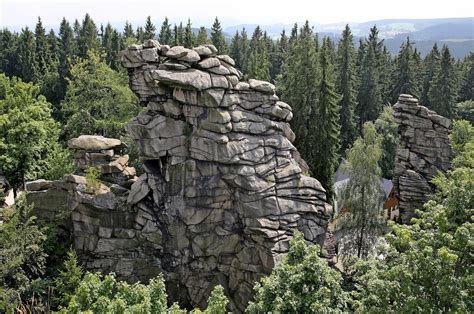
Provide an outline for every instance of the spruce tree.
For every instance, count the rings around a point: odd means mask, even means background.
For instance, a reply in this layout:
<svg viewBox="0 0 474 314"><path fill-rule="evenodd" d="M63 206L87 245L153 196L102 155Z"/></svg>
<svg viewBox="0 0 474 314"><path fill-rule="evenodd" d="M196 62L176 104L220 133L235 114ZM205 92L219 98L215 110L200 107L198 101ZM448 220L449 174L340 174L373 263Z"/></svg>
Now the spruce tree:
<svg viewBox="0 0 474 314"><path fill-rule="evenodd" d="M123 37L126 38L133 38L135 37L135 33L134 32L131 24L127 21L126 20L123 32Z"/></svg>
<svg viewBox="0 0 474 314"><path fill-rule="evenodd" d="M274 79L280 74L282 65L288 53L289 47L289 40L284 29L281 33L279 38L274 46L274 56L272 62L271 61L272 64L270 76Z"/></svg>
<svg viewBox="0 0 474 314"><path fill-rule="evenodd" d="M313 144L309 152L310 159L306 161L311 164L312 175L318 179L326 190L329 198L333 195L333 178L338 160L339 138L339 122L338 103L340 96L336 93L332 78L333 66L330 61L331 57L330 39L326 37L323 42L319 56L319 63L321 71L321 79L318 88L318 103L316 109L311 111L310 118L311 123L315 124L315 131L308 134L308 141Z"/></svg>
<svg viewBox="0 0 474 314"><path fill-rule="evenodd" d="M356 111L359 118L359 129L361 129L363 124L367 121L374 121L380 113L382 109L382 100L380 78L380 61L383 49L383 41L379 41L377 28L374 26L364 44L360 47L359 52L363 54L360 61L359 76L360 85L358 94Z"/></svg>
<svg viewBox="0 0 474 314"><path fill-rule="evenodd" d="M465 70L461 78L461 86L460 90L459 101L474 100L474 52L470 52L468 56L464 59L463 63L465 63Z"/></svg>
<svg viewBox="0 0 474 314"><path fill-rule="evenodd" d="M196 44L199 45L209 44L209 39L207 35L207 31L205 27L203 26L202 25L199 29L196 40Z"/></svg>
<svg viewBox="0 0 474 314"><path fill-rule="evenodd" d="M431 82L432 82L435 73L436 73L439 66L440 57L440 53L437 46L437 43L435 43L432 48L423 61L424 65L424 69L422 82L420 96L420 100L421 104L430 108L431 106L428 95Z"/></svg>
<svg viewBox="0 0 474 314"><path fill-rule="evenodd" d="M184 31L183 27L182 22L181 22L178 27L175 23L174 28L173 34L174 36L174 44L175 46L184 44Z"/></svg>
<svg viewBox="0 0 474 314"><path fill-rule="evenodd" d="M119 32L115 29L114 29L112 33L111 40L111 49L109 53L107 54L110 67L118 72L121 68L120 59L120 51L124 48L126 48L122 46L122 38Z"/></svg>
<svg viewBox="0 0 474 314"><path fill-rule="evenodd" d="M298 40L298 27L297 23L295 23L292 28L289 40L289 46L291 47L295 45L297 40Z"/></svg>
<svg viewBox="0 0 474 314"><path fill-rule="evenodd" d="M151 22L151 16L148 16L146 20L145 26L144 29L144 40L150 39L154 39L156 35L155 33L156 29L155 25Z"/></svg>
<svg viewBox="0 0 474 314"><path fill-rule="evenodd" d="M190 19L188 19L185 29L184 36L184 46L188 48L190 48L194 47L195 43L195 36L192 29L192 25Z"/></svg>
<svg viewBox="0 0 474 314"><path fill-rule="evenodd" d="M42 24L41 18L38 16L38 21L35 28L35 33L36 49L35 53L37 66L40 73L44 73L47 69L48 59L48 55L46 37L46 31Z"/></svg>
<svg viewBox="0 0 474 314"><path fill-rule="evenodd" d="M73 30L67 20L64 17L60 25L59 34L59 48L58 57L59 61L58 64L59 84L58 91L59 95L59 99L63 99L66 93L67 84L70 77L70 70L74 57L74 45ZM59 119L60 113L60 109L55 107L53 110L53 116L57 119Z"/></svg>
<svg viewBox="0 0 474 314"><path fill-rule="evenodd" d="M114 29L110 23L107 23L107 24L103 32L102 40L101 45L102 50L102 54L105 54L105 61L109 66L110 64L111 57L110 55L112 43L112 34Z"/></svg>
<svg viewBox="0 0 474 314"><path fill-rule="evenodd" d="M28 27L21 30L22 31L19 37L18 55L19 67L19 74L22 80L26 82L35 82L39 77L39 72L36 55L36 44L33 32L30 31Z"/></svg>
<svg viewBox="0 0 474 314"><path fill-rule="evenodd" d="M243 71L244 70L249 56L250 44L248 37L247 32L245 28L243 28L240 34L240 67Z"/></svg>
<svg viewBox="0 0 474 314"><path fill-rule="evenodd" d="M143 27L139 26L138 28L137 26L136 34L136 38L139 43L142 43L144 40L145 33Z"/></svg>
<svg viewBox="0 0 474 314"><path fill-rule="evenodd" d="M241 52L242 54L241 47L241 37L239 31L237 30L232 38L231 43L229 49L229 53L230 57L232 57L236 64L237 68L242 68L242 57Z"/></svg>
<svg viewBox="0 0 474 314"><path fill-rule="evenodd" d="M419 91L417 81L417 76L418 74L416 70L417 65L414 57L414 53L412 45L409 38L407 38L406 42L403 42L396 60L396 69L394 72L393 85L390 97L392 103L396 102L400 94L410 94L419 97Z"/></svg>
<svg viewBox="0 0 474 314"><path fill-rule="evenodd" d="M19 71L18 64L19 66L18 55L18 43L19 45L18 37L19 37L17 33L13 33L7 29L2 29L4 30L0 30L0 72L4 73L10 77L15 76L19 76Z"/></svg>
<svg viewBox="0 0 474 314"><path fill-rule="evenodd" d="M259 26L257 26L254 31L254 32L250 41L250 46L248 58L244 67L245 71L249 78L261 80L270 80L270 66L271 66L269 58L268 47L265 39L264 34Z"/></svg>
<svg viewBox="0 0 474 314"><path fill-rule="evenodd" d="M170 45L172 42L172 35L171 26L169 22L167 17L165 17L160 30L159 38L159 42L162 44Z"/></svg>
<svg viewBox="0 0 474 314"><path fill-rule="evenodd" d="M436 72L432 81L428 95L432 109L441 115L451 119L454 117L454 112L457 96L457 88L456 75L454 67L454 61L447 45L443 45L441 53L440 65Z"/></svg>
<svg viewBox="0 0 474 314"><path fill-rule="evenodd" d="M318 109L318 86L320 82L320 74L318 60L318 56L315 47L313 30L307 21L301 29L298 39L294 41L295 45L290 49L289 54L282 67L282 71L280 79L277 86L280 88L282 100L290 104L293 109L293 118L291 122L291 126L296 136L294 143L305 160L307 161L311 171L313 171L316 161L310 159L315 144L309 140L309 134L315 134L317 126L316 122L310 120L310 116Z"/></svg>
<svg viewBox="0 0 474 314"><path fill-rule="evenodd" d="M48 59L50 63L54 64L58 59L58 53L59 55L58 46L58 39L53 29L52 28L46 37L47 52L48 50L47 61ZM51 68L51 66L48 67Z"/></svg>
<svg viewBox="0 0 474 314"><path fill-rule="evenodd" d="M211 29L211 41L212 43L217 49L220 54L224 54L227 53L228 48L225 39L221 25L217 17L216 17Z"/></svg>
<svg viewBox="0 0 474 314"><path fill-rule="evenodd" d="M356 126L355 105L356 107L356 93L355 89L356 85L355 60L355 50L353 42L353 35L348 25L346 25L338 45L337 54L337 63L336 92L342 96L339 102L340 118L339 124L341 128L340 133L340 154L344 155L346 150L351 146L357 136L358 132Z"/></svg>
<svg viewBox="0 0 474 314"><path fill-rule="evenodd" d="M78 36L77 40L78 48L78 55L81 59L87 57L89 50L98 50L99 46L98 33L97 28L94 22L90 16L86 14L81 26Z"/></svg>

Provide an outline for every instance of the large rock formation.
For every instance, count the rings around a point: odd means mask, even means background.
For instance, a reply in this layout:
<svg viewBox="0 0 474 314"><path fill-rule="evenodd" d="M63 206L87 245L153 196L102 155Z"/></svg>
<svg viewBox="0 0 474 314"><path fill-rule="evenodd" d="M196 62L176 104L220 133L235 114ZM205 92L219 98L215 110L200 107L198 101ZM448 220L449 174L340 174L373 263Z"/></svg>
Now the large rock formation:
<svg viewBox="0 0 474 314"><path fill-rule="evenodd" d="M402 94L394 106L394 119L399 125L398 130L400 141L396 156L394 176L394 185L399 200L400 218L403 223L409 223L414 214L415 210L420 208L427 200L429 195L435 190L430 182L439 171L445 172L451 167L452 151L449 139L450 120L437 114L423 106L419 105L417 99L410 95Z"/></svg>
<svg viewBox="0 0 474 314"><path fill-rule="evenodd" d="M130 86L146 108L125 129L137 141L146 173L133 185L129 198L130 204L145 204L156 214L163 229L163 245L162 266L175 293L181 301L203 306L213 285L222 283L231 297L233 310L242 310L251 297L253 284L263 274L267 274L287 251L290 238L296 229L301 230L308 241L322 244L332 209L326 202L325 192L318 180L303 175L302 170L305 166L292 142L295 136L288 123L292 117L291 107L277 98L272 84L256 80L242 81L242 73L234 67L234 61L226 55L218 55L214 46L209 45L188 49L179 46L170 48L151 40L142 45L132 45L123 53L122 62L129 72Z"/></svg>
<svg viewBox="0 0 474 314"><path fill-rule="evenodd" d="M145 281L161 272L165 275L170 298L184 306L204 306L213 286L222 284L231 300L231 309L238 312L243 310L253 294L252 287L261 276L269 273L287 251L289 242L296 230L301 230L308 241L322 245L332 209L326 201L325 191L316 179L303 175L307 167L292 144L295 136L288 123L292 117L291 107L277 98L272 84L256 80L242 81L242 73L234 67L234 61L226 55L218 55L213 45L200 46L193 49L163 46L151 39L142 45L133 45L123 52L122 61L130 76L130 86L145 108L125 129L138 145L144 173L135 179L133 169L127 166L128 157L119 155L123 144L117 140L86 136L70 141L80 173L58 181L39 181L28 184L28 199L35 204L37 212L47 212L59 203L60 210L71 212L75 247L88 270L115 271L121 279ZM101 168L101 187L90 192L83 171L90 166Z"/></svg>

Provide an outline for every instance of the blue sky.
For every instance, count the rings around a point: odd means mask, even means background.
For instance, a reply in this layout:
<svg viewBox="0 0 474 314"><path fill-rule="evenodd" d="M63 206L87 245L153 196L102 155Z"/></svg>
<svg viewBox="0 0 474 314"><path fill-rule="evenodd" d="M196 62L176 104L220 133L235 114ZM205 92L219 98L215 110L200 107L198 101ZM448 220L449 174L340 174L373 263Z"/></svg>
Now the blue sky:
<svg viewBox="0 0 474 314"><path fill-rule="evenodd" d="M0 27L7 27L29 25L34 25L38 16L41 16L45 25L58 25L63 16L72 21L77 18L81 20L86 12L90 13L93 19L98 23L131 21L132 22L141 22L145 20L146 16L151 15L154 23L161 23L164 16L168 16L171 22L185 21L190 17L194 26L210 26L217 15L224 26L246 23L271 24L278 23L289 23L307 20L318 23L351 22L360 22L372 20L392 18L432 18L455 17L474 17L474 1L464 0L452 0L448 1L434 0L428 1L406 0L377 1L373 0L322 0L277 0L269 1L247 0L143 0L32 0L0 0Z"/></svg>

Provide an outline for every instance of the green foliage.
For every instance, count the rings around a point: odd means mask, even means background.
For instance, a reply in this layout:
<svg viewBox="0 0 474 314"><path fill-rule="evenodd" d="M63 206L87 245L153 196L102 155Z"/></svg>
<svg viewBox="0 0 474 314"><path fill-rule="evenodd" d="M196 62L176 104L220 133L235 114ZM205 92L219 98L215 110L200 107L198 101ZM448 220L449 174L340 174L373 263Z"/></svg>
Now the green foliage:
<svg viewBox="0 0 474 314"><path fill-rule="evenodd" d="M65 174L70 174L75 172L75 167L71 153L68 149L64 149L58 145L56 145L49 154L46 158L46 163L50 166L44 173L43 178L49 180L58 180L63 178Z"/></svg>
<svg viewBox="0 0 474 314"><path fill-rule="evenodd" d="M224 288L220 285L216 285L213 289L209 298L208 299L208 303L207 307L203 312L199 309L195 309L190 313L195 314L226 314L226 307L228 303L228 300L224 293ZM172 309L173 307L169 308ZM179 306L178 309L179 311Z"/></svg>
<svg viewBox="0 0 474 314"><path fill-rule="evenodd" d="M351 146L358 134L356 123L355 109L356 103L356 93L355 88L356 84L355 61L355 51L353 43L353 35L348 25L346 25L339 43L337 53L337 63L336 67L337 71L336 86L336 91L342 96L338 104L340 109L340 119L339 123L341 127L340 136L340 154L345 154L346 150Z"/></svg>
<svg viewBox="0 0 474 314"><path fill-rule="evenodd" d="M450 135L450 139L454 152L459 155L466 151L466 146L468 143L473 141L474 137L474 128L472 124L468 121L464 120L455 120L452 126L452 130Z"/></svg>
<svg viewBox="0 0 474 314"><path fill-rule="evenodd" d="M136 97L127 85L127 80L126 76L111 69L102 61L100 61L97 53L89 53L88 58L81 61L74 65L71 70L71 80L67 88L66 97L62 104L62 108L66 122L65 128L66 138L76 137L83 134L99 134L107 137L118 138L124 133L123 126L134 116L138 113L139 109Z"/></svg>
<svg viewBox="0 0 474 314"><path fill-rule="evenodd" d="M263 32L258 25L255 29L249 44L249 51L244 66L248 78L251 78L261 80L270 80L270 68L271 66L269 58L269 53L268 48L266 44Z"/></svg>
<svg viewBox="0 0 474 314"><path fill-rule="evenodd" d="M86 190L90 193L95 193L100 189L101 185L100 181L99 180L101 173L100 169L99 169L95 167L88 167L85 172L86 173L85 178L86 176Z"/></svg>
<svg viewBox="0 0 474 314"><path fill-rule="evenodd" d="M143 39L145 40L150 39L154 39L155 37L155 33L156 29L155 25L151 22L151 18L149 15L146 20L144 31L144 35Z"/></svg>
<svg viewBox="0 0 474 314"><path fill-rule="evenodd" d="M419 83L417 79L418 70L417 63L417 54L415 54L412 44L408 37L406 41L407 42L403 42L398 55L396 59L396 68L394 72L393 84L391 94L391 102L394 103L396 102L400 94L410 94L419 97Z"/></svg>
<svg viewBox="0 0 474 314"><path fill-rule="evenodd" d="M290 244L290 248L288 254L281 263L276 266L268 277L264 277L254 288L255 292L255 300L249 304L246 312L251 313L275 312L288 313L329 313L347 310L348 294L341 288L342 278L337 271L329 267L326 260L318 256L319 247L314 245L307 245L301 233L296 233Z"/></svg>
<svg viewBox="0 0 474 314"><path fill-rule="evenodd" d="M217 17L216 17L212 26L211 31L211 41L212 43L217 49L220 54L226 54L228 49L227 44L226 44L224 35L220 22Z"/></svg>
<svg viewBox="0 0 474 314"><path fill-rule="evenodd" d="M200 45L209 44L210 42L207 35L207 31L205 27L201 26L199 29L196 40L196 45Z"/></svg>
<svg viewBox="0 0 474 314"><path fill-rule="evenodd" d="M474 170L473 141L472 136L470 142L459 148L455 163L456 167L445 175L440 175L432 182L437 186L437 191L418 213L419 218L413 219L411 225L390 224L392 233L386 236L387 245L380 248L380 253L385 258L360 261L355 264L353 278L356 283L354 308L360 312L378 312L381 308L386 312L410 313L417 312L459 312L468 313L474 311L474 304L472 300L474 281L473 265L474 261L474 226L473 222L474 194ZM459 162L461 157L463 162Z"/></svg>
<svg viewBox="0 0 474 314"><path fill-rule="evenodd" d="M458 103L456 106L456 114L457 118L468 120L471 124L474 124L474 100L466 100L466 101Z"/></svg>
<svg viewBox="0 0 474 314"><path fill-rule="evenodd" d="M393 108L387 105L377 119L374 124L378 134L381 136L382 140L381 148L382 150L382 154L379 163L382 173L381 173L383 178L391 179L393 177L393 173L395 166L395 162L396 152L399 140L398 129L398 125L394 122L393 117Z"/></svg>
<svg viewBox="0 0 474 314"><path fill-rule="evenodd" d="M51 118L51 105L39 92L39 87L30 83L25 83L15 78L10 79L0 73L0 168L13 187L17 188L23 185L25 181L37 179L45 174L53 165L49 164L48 156L59 149L57 142L59 135L59 125Z"/></svg>
<svg viewBox="0 0 474 314"><path fill-rule="evenodd" d="M167 17L166 16L162 24L159 36L159 42L162 44L168 44L168 45L172 44L172 36L171 25L170 25ZM141 41L140 39L139 42Z"/></svg>
<svg viewBox="0 0 474 314"><path fill-rule="evenodd" d="M428 93L428 96L431 107L434 110L439 114L448 118L453 119L457 96L457 80L454 65L454 61L450 54L449 48L444 44L441 53L440 65L434 74L433 79L430 85L430 89Z"/></svg>
<svg viewBox="0 0 474 314"><path fill-rule="evenodd" d="M67 254L67 258L64 262L62 267L59 271L59 273L54 280L54 285L56 289L56 300L58 304L62 307L67 306L70 302L72 297L79 286L83 275L83 270L78 264L76 252L71 249Z"/></svg>
<svg viewBox="0 0 474 314"><path fill-rule="evenodd" d="M12 312L25 304L35 305L40 310L43 305L33 301L40 299L41 295L45 293L45 282L41 278L45 271L47 254L44 252L43 245L46 240L45 234L35 223L35 217L30 217L31 206L27 206L24 198L19 198L14 207L2 211L0 219L4 221L0 226L0 312Z"/></svg>
<svg viewBox="0 0 474 314"><path fill-rule="evenodd" d="M359 257L365 257L369 254L382 230L383 225L382 206L385 195L380 185L380 177L381 171L378 163L381 156L381 139L372 123L366 122L363 128L363 137L357 139L352 148L348 154L347 172L349 173L349 182L344 186L341 196L341 202L343 206L350 209L349 212L342 217L341 227L341 231L344 235L344 249L342 253L347 256L356 255Z"/></svg>

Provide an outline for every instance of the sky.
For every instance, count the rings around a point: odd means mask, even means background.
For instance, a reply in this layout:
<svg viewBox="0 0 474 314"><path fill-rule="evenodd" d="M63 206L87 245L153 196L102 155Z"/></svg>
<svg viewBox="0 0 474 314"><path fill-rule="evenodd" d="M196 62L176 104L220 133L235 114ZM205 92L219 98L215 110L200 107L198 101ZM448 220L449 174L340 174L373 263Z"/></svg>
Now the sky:
<svg viewBox="0 0 474 314"><path fill-rule="evenodd" d="M224 27L240 24L248 24L252 23L264 25L280 23L292 23L308 20L314 23L326 24L340 22L362 22L374 20L394 18L433 18L474 17L474 0L424 0L393 0L389 1L377 0L276 0L267 1L251 0L79 0L0 0L0 28L29 25L34 26L40 15L45 26L59 25L63 16L73 22L76 18L81 20L86 12L90 14L96 23L114 23L128 21L142 23L148 15L152 16L152 21L159 25L166 15L172 22L186 21L189 17L195 26L204 26L209 27L217 15Z"/></svg>

